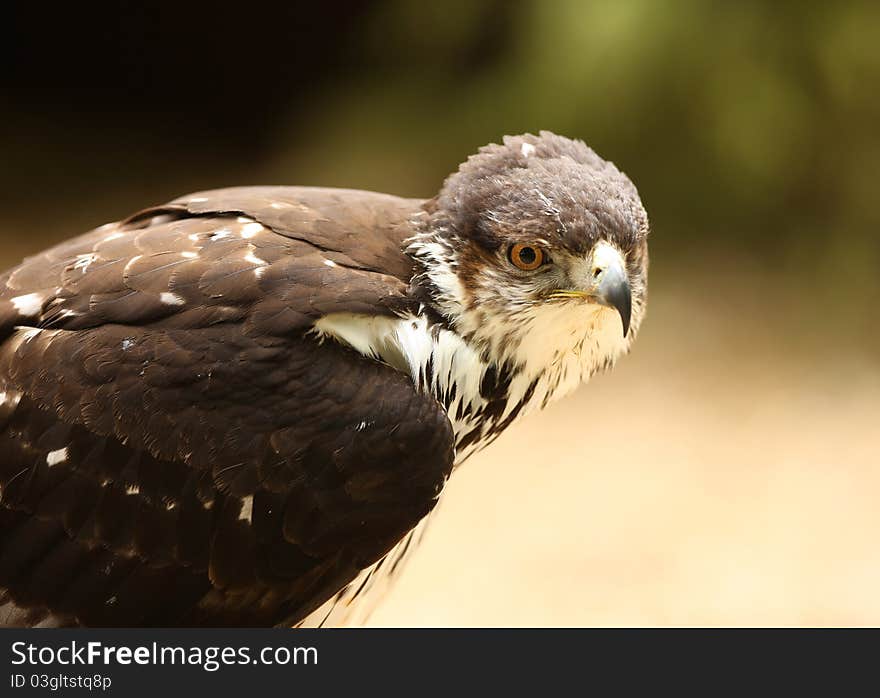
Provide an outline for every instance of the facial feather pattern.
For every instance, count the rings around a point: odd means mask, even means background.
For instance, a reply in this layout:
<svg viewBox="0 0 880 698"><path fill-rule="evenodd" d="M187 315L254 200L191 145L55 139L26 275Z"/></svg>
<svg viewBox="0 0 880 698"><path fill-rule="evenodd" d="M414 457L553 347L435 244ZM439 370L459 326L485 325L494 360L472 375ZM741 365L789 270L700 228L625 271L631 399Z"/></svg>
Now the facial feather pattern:
<svg viewBox="0 0 880 698"><path fill-rule="evenodd" d="M510 377L507 412L531 390L531 401L545 406L552 398L564 395L599 370L608 368L629 348L643 319L647 292L647 216L632 182L611 163L603 160L584 144L543 131L539 136L528 135L505 138L503 144L485 146L448 178L438 196L426 204L424 215L417 220L419 232L408 246L421 268L413 286L441 316L442 322L474 348L487 364ZM628 332L624 335L617 311L592 293L604 265L601 256L618 255L623 264L631 303ZM539 251L543 262L533 269L520 269L509 256L518 244Z"/></svg>

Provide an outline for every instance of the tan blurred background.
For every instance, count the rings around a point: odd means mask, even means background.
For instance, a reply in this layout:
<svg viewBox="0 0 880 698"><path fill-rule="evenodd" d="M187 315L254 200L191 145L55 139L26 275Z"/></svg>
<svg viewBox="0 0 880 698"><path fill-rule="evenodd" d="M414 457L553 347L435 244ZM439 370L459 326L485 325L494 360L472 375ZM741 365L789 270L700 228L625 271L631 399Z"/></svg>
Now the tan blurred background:
<svg viewBox="0 0 880 698"><path fill-rule="evenodd" d="M0 261L4 266L63 238L190 190L246 183L332 184L429 197L463 157L504 134L547 129L583 139L633 178L653 221L649 315L632 355L567 401L522 422L454 476L426 540L390 598L372 618L376 625L879 625L880 616L880 334L877 321L880 296L880 7L877 3L580 1L358 2L309 3L288 1L206 11L174 5L44 7L16 2L3 29L0 98Z"/></svg>

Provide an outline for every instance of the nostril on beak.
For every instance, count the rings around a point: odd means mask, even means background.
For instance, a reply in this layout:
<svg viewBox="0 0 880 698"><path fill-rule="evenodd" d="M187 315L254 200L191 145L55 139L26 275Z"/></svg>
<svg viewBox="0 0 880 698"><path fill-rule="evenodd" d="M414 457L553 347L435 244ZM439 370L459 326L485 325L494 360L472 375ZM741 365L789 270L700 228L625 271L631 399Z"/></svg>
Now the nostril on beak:
<svg viewBox="0 0 880 698"><path fill-rule="evenodd" d="M590 269L591 277L590 281L592 298L599 303L617 310L621 319L624 338L628 335L632 306L632 295L624 256L615 248L605 243L599 243L593 251Z"/></svg>

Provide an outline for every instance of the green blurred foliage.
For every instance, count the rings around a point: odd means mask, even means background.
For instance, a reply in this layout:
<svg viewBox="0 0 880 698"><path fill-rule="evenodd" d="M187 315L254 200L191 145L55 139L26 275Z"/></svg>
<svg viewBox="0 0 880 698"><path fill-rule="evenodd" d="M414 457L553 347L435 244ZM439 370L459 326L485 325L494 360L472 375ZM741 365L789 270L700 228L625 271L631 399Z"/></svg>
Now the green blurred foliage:
<svg viewBox="0 0 880 698"><path fill-rule="evenodd" d="M414 13L413 3L399 3L377 15L372 52L397 58L386 66L355 77L331 99L333 108L322 109L315 140L322 147L306 170L329 168L325 176L338 179L348 174L326 155L327 143L338 143L340 156L379 162L396 159L372 174L366 166L359 174L378 187L406 187L414 194L432 190L438 173L448 171L466 151L506 133L547 128L582 138L629 171L666 235L698 240L712 229L735 245L777 239L784 242L851 231L857 237L876 240L870 229L880 222L873 186L880 174L880 47L880 6L876 3L660 3L649 0L593 3L580 0L523 3L509 27L510 36L502 56L465 75L454 69L458 56L469 48L474 24L494 19L475 10L481 3L460 3L463 13L446 4L427 13ZM410 70L397 70L412 59L417 47L419 57ZM374 68L380 61L370 55L364 63Z"/></svg>

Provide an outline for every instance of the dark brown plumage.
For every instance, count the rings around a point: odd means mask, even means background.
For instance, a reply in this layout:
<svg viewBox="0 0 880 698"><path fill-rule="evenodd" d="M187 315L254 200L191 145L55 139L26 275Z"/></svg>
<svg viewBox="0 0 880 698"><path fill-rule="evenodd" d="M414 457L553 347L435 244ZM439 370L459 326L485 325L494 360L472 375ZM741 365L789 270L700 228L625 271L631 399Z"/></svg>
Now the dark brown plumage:
<svg viewBox="0 0 880 698"><path fill-rule="evenodd" d="M24 324L47 329L31 338L7 340L0 352L0 372L6 393L0 444L3 492L0 580L17 604L34 605L23 621L38 622L47 607L67 620L99 625L180 624L270 624L299 619L380 556L429 511L451 466L450 425L434 400L416 393L407 378L378 362L363 362L348 350L296 335L322 314L341 309L389 314L402 299L412 264L401 251L402 221L415 207L405 200L367 193L287 188L234 189L141 214L119 226L104 227L33 259L3 277L4 337ZM37 316L21 315L10 299L34 293L42 298ZM239 518L245 497L252 497L251 526ZM46 457L63 449L65 459L48 466ZM177 589L175 604L165 605L171 589ZM374 428L356 429L366 419Z"/></svg>
<svg viewBox="0 0 880 698"><path fill-rule="evenodd" d="M539 378L517 394L525 366L492 358L491 347L461 343L444 379L432 351L416 366L418 352L405 342L366 348L320 321L330 318L386 318L396 337L428 318L424 336L430 342L459 330L429 274L431 263L407 244L412 235L468 235L453 224L488 204L443 196L428 202L357 191L287 187L246 187L195 194L95 230L30 259L0 277L0 590L0 624L173 625L271 625L299 623L392 549L433 507L458 453L495 436L543 389ZM620 207L600 191L572 200L595 220L592 232L577 234L574 217L556 243L581 253L612 232L634 251L629 263L643 303L646 219L629 180L592 153L588 171L605 168L620 186ZM499 230L515 225L515 210L493 205L495 230L480 223L469 237L488 255L499 245ZM476 395L464 395L466 359L478 370ZM557 137L545 133L528 141L542 148ZM576 175L586 164L567 156Z"/></svg>

